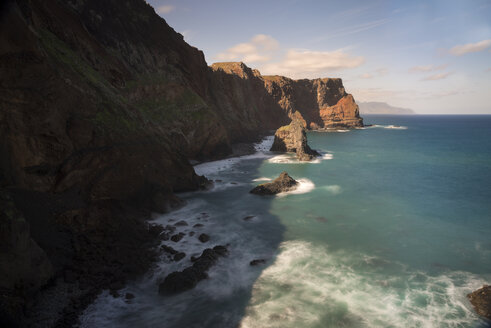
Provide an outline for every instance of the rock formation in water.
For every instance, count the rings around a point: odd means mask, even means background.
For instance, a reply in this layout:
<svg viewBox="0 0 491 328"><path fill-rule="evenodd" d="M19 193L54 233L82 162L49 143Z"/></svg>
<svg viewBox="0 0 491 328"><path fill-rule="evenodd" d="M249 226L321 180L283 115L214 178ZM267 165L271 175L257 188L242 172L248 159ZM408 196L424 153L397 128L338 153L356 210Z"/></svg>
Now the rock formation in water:
<svg viewBox="0 0 491 328"><path fill-rule="evenodd" d="M285 171L280 174L278 178L269 183L260 184L251 190L250 193L261 195L274 195L283 192L292 191L298 187L298 182L288 175Z"/></svg>
<svg viewBox="0 0 491 328"><path fill-rule="evenodd" d="M346 93L341 79L337 78L328 78L308 80L309 79L294 80L281 76L263 76L265 86L269 93L287 113L291 119L297 110L306 121L308 129L319 129L337 127L359 127L363 126L363 121L359 114L359 109L352 95Z"/></svg>
<svg viewBox="0 0 491 328"><path fill-rule="evenodd" d="M227 255L228 252L225 246L215 246L213 249L209 248L204 250L201 256L194 260L193 265L181 271L177 271L169 274L159 286L159 294L164 295L170 295L180 293L193 288L198 284L198 282L208 277L207 272L218 260L219 258Z"/></svg>
<svg viewBox="0 0 491 328"><path fill-rule="evenodd" d="M491 286L485 285L483 287L467 295L468 298L478 314L490 320L491 320Z"/></svg>
<svg viewBox="0 0 491 328"><path fill-rule="evenodd" d="M293 89L275 84L241 63L221 63L208 67L202 52L188 44L144 0L83 0L10 0L2 2L0 10L0 192L20 214L0 216L3 235L1 261L28 254L0 273L0 326L30 325L34 322L47 326L74 324L80 310L92 301L102 288L119 289L127 281L146 271L155 256L152 247L158 244L158 235L145 221L151 211L165 212L183 204L174 193L202 189L208 184L207 179L196 175L189 161L220 158L231 153L233 143L255 141L258 136L289 122L290 116L297 108L307 118L321 127L330 125L362 123L351 103L341 107L341 99L348 99L340 80L331 86L333 80L292 81ZM52 292L57 294L56 302L45 304L41 295ZM38 315L45 312L42 323Z"/></svg>
<svg viewBox="0 0 491 328"><path fill-rule="evenodd" d="M275 133L273 145L272 144L271 151L289 152L295 152L297 157L301 161L309 161L320 155L317 151L311 149L307 143L307 138L305 130L305 125L306 123L298 112L294 112L292 122L288 125L278 128Z"/></svg>

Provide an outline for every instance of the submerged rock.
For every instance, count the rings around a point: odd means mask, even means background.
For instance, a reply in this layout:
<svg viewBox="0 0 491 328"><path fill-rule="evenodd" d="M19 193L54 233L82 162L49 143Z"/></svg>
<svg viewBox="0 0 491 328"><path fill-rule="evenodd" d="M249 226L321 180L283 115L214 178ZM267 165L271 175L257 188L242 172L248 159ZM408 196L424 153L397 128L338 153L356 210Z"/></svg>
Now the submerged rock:
<svg viewBox="0 0 491 328"><path fill-rule="evenodd" d="M256 266L261 264L265 264L266 262L266 260L264 259L256 259L254 260L253 260L249 263L251 267L252 266Z"/></svg>
<svg viewBox="0 0 491 328"><path fill-rule="evenodd" d="M474 307L477 313L482 316L487 318L487 319L491 320L491 286L485 284L483 287L467 295L469 300Z"/></svg>
<svg viewBox="0 0 491 328"><path fill-rule="evenodd" d="M250 191L250 193L261 195L273 195L282 192L290 191L296 189L298 182L289 176L288 173L284 171L273 181L269 183L260 184Z"/></svg>
<svg viewBox="0 0 491 328"><path fill-rule="evenodd" d="M210 240L210 236L204 233L203 233L199 235L198 239L203 243L204 243Z"/></svg>
<svg viewBox="0 0 491 328"><path fill-rule="evenodd" d="M180 232L179 233L174 235L170 238L171 240L171 241L175 242L179 242L185 235L184 233Z"/></svg>
<svg viewBox="0 0 491 328"><path fill-rule="evenodd" d="M187 255L183 252L178 252L180 253L175 254L173 258L173 260L177 262L184 258Z"/></svg>
<svg viewBox="0 0 491 328"><path fill-rule="evenodd" d="M212 249L209 248L204 250L200 257L195 260L192 266L186 268L182 271L171 272L159 286L159 294L164 295L168 295L180 293L193 288L197 285L198 282L208 277L207 272L218 260L221 257L226 256L228 252L225 246L216 246Z"/></svg>
<svg viewBox="0 0 491 328"><path fill-rule="evenodd" d="M296 112L290 124L279 128L275 134L274 142L270 150L272 151L289 152L295 152L297 157L301 161L309 161L320 155L317 151L311 149L307 143L307 138L305 130L305 121L300 114Z"/></svg>
<svg viewBox="0 0 491 328"><path fill-rule="evenodd" d="M174 224L174 226L188 226L187 222L182 220Z"/></svg>

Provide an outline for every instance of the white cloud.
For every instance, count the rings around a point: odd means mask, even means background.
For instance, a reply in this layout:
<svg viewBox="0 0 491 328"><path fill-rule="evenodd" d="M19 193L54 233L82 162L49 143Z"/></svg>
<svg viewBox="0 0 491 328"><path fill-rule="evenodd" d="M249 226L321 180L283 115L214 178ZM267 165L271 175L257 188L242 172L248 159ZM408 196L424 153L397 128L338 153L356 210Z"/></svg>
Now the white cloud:
<svg viewBox="0 0 491 328"><path fill-rule="evenodd" d="M257 34L248 43L240 43L228 49L224 52L218 54L215 59L219 61L242 61L247 63L258 62L264 62L270 60L274 51L278 49L279 45L278 41L270 36L262 34Z"/></svg>
<svg viewBox="0 0 491 328"><path fill-rule="evenodd" d="M366 60L362 57L352 56L348 54L342 49L331 51L315 51L303 49L289 49L283 51L284 56L273 62L273 58L281 48L279 42L269 35L259 34L253 37L249 42L244 43L240 43L215 56L214 59L218 61L242 61L247 64L254 63L263 63L258 67L263 74L278 74L287 76L293 78L318 77L333 71L360 66Z"/></svg>
<svg viewBox="0 0 491 328"><path fill-rule="evenodd" d="M482 51L491 46L491 39L486 39L488 40L483 40L479 42L466 44L464 45L458 45L450 49L450 53L454 55L459 56L469 53L477 52Z"/></svg>
<svg viewBox="0 0 491 328"><path fill-rule="evenodd" d="M440 73L431 75L424 78L423 77L423 81L432 81L444 79L451 75L453 73L451 72L447 72L445 73Z"/></svg>
<svg viewBox="0 0 491 328"><path fill-rule="evenodd" d="M365 79L370 79L374 77L373 75L369 73L364 73L366 74L362 74L361 73L360 78Z"/></svg>
<svg viewBox="0 0 491 328"><path fill-rule="evenodd" d="M171 5L162 5L157 8L157 13L160 14L167 14L175 10L175 6Z"/></svg>
<svg viewBox="0 0 491 328"><path fill-rule="evenodd" d="M317 76L318 77L334 71L344 69L357 67L363 64L365 60L364 57L358 56L352 56L340 50L320 52L322 51L301 50L289 49L281 61L264 65L261 70L266 74L276 74L288 76L294 78L300 78Z"/></svg>
<svg viewBox="0 0 491 328"><path fill-rule="evenodd" d="M409 69L409 72L426 72L437 71L445 69L448 65L446 64L443 65L436 66L432 65L416 66L415 66Z"/></svg>

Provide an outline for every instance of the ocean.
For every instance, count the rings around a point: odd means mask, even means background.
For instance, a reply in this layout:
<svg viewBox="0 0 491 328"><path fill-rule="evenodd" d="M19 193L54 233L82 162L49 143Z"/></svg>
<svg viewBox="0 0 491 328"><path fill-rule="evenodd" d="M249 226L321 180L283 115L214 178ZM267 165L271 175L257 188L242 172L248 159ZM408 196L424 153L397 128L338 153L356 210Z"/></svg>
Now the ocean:
<svg viewBox="0 0 491 328"><path fill-rule="evenodd" d="M184 220L189 224L177 229L188 234L178 243L162 242L186 253L184 260L173 262L163 253L156 267L138 281L132 282L122 292L134 293L135 299L114 298L105 290L81 317L82 327L395 327L491 327L473 311L465 295L491 281L491 116L371 116L364 117L366 124L374 124L363 129L308 133L309 145L323 154L313 163L298 162L293 156L268 152L272 136L256 146L257 154L197 165L196 172L216 181L213 190L182 194L188 205L170 214L158 216L154 221L165 225ZM190 255L199 255L203 249L215 245L228 245L229 254L208 272L209 278L199 283L195 289L178 295L165 297L158 295L158 284L169 273L191 265ZM283 170L302 183L295 192L266 197L248 194L255 185L276 178ZM196 237L203 232L211 236L210 242L202 243ZM255 266L248 264L255 259L264 259L266 263ZM204 227L192 227L199 222Z"/></svg>

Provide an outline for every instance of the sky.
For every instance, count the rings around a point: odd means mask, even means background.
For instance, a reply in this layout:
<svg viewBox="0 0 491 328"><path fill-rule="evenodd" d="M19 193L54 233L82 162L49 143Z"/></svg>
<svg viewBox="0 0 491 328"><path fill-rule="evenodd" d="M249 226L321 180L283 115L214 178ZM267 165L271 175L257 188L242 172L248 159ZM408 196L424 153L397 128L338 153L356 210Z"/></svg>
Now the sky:
<svg viewBox="0 0 491 328"><path fill-rule="evenodd" d="M208 64L221 61L242 61L250 67L259 69L263 75L282 75L295 78L342 77L346 91L354 95L356 101L382 101L394 106L412 109L421 114L491 114L491 0L386 1L346 0L342 1L322 0L251 0L245 1L227 0L147 0L172 28L184 36L185 41L203 51Z"/></svg>

